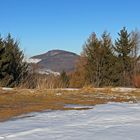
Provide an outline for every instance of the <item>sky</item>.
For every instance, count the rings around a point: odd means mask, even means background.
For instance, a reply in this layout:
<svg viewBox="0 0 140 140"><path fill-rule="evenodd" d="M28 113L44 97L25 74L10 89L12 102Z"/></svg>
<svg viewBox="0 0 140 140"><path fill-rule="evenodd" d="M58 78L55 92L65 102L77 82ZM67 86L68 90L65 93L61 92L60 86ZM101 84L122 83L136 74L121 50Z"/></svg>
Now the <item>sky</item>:
<svg viewBox="0 0 140 140"><path fill-rule="evenodd" d="M44 53L50 50L55 49L59 49L71 51L80 54L82 50L82 47L89 36L92 32L96 32L99 37L105 30L109 32L113 38L117 38L117 33L125 26L130 31L136 29L134 28L140 29L140 0L0 0L0 33L2 37L6 37L7 33L11 33L14 38L20 42L20 47L24 52L27 57L29 57L38 54Z"/></svg>

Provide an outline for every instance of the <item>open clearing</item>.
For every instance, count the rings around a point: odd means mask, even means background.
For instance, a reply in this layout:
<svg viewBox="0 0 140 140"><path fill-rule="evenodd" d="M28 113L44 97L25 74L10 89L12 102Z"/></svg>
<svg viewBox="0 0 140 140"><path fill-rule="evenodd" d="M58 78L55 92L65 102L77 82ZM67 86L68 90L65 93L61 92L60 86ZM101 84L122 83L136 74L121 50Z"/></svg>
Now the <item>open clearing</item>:
<svg viewBox="0 0 140 140"><path fill-rule="evenodd" d="M109 102L131 102L136 103L140 101L140 89L125 88L88 88L77 90L79 89L66 89L46 90L38 90L18 89L6 89L6 88L0 90L0 121L5 121L19 115L28 113L33 112L38 112L44 110L81 110L90 109L90 106L93 106L99 104L105 104ZM79 108L71 105L83 105L85 106Z"/></svg>

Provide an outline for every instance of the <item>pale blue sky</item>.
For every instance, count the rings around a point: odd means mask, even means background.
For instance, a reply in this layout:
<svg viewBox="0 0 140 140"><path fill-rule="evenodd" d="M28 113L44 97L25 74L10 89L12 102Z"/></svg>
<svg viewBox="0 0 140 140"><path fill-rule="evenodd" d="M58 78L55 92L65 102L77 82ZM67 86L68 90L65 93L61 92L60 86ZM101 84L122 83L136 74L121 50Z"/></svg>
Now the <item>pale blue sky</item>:
<svg viewBox="0 0 140 140"><path fill-rule="evenodd" d="M117 35L117 32L125 25L129 30L129 31L136 28L140 29L140 0L0 0L0 32L3 37L5 37L7 33L11 33L14 37L20 41L20 46L25 52L27 56L31 56L37 54L43 53L49 50L56 49L62 49L72 51L78 53L82 52L82 46L92 32L96 32L99 36L104 30L106 30L111 33L114 39Z"/></svg>

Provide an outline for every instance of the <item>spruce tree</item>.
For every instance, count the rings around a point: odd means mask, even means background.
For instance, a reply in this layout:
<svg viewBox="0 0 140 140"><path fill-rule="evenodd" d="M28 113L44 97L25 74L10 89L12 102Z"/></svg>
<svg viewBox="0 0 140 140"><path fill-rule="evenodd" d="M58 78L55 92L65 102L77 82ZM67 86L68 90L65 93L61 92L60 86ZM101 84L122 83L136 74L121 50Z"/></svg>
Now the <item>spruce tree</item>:
<svg viewBox="0 0 140 140"><path fill-rule="evenodd" d="M130 36L130 32L129 34L125 27L121 30L120 29L120 33L118 33L119 37L115 42L115 48L114 48L118 58L119 68L118 68L120 71L120 75L119 73L120 79L120 85L123 86L129 86L131 85L132 77L132 62L131 53L133 49L133 43Z"/></svg>
<svg viewBox="0 0 140 140"><path fill-rule="evenodd" d="M3 72L3 61L4 49L4 45L3 40L0 36L0 79L2 79L3 75L2 70ZM1 84L1 80L0 82Z"/></svg>
<svg viewBox="0 0 140 140"><path fill-rule="evenodd" d="M62 85L63 88L67 88L69 85L69 77L68 77L66 72L63 70L60 75L60 81Z"/></svg>
<svg viewBox="0 0 140 140"><path fill-rule="evenodd" d="M101 73L101 69L100 65L102 60L101 60L102 58L101 57L103 52L100 47L101 47L101 43L96 36L96 35L94 32L89 38L86 43L84 47L83 54L83 55L86 59L85 70L87 84L92 84L94 86L99 87L101 82L101 77L100 79Z"/></svg>
<svg viewBox="0 0 140 140"><path fill-rule="evenodd" d="M6 39L3 40L3 45L4 51L2 56L0 65L1 69L0 73L1 77L0 77L1 82L1 86L7 86L11 87L16 86L24 79L27 74L27 70L28 66L26 62L24 62L24 56L23 52L19 49L19 43L12 38L10 34L9 34Z"/></svg>
<svg viewBox="0 0 140 140"><path fill-rule="evenodd" d="M101 46L103 50L103 55L101 56L102 58L102 62L101 66L100 66L102 70L100 71L102 71L101 75L102 83L101 81L101 86L117 86L118 84L118 80L119 80L117 76L116 69L117 64L116 62L116 58L113 51L113 46L111 38L109 34L110 33L105 32L102 34L101 45Z"/></svg>
<svg viewBox="0 0 140 140"><path fill-rule="evenodd" d="M113 45L109 33L105 32L102 34L102 38L100 39L97 38L95 33L91 35L86 44L84 48L83 54L87 61L85 66L86 76L85 76L88 83L88 84L92 84L94 86L99 87L115 85L117 84L117 77L115 77L115 73L114 71L116 64L116 58L113 52Z"/></svg>

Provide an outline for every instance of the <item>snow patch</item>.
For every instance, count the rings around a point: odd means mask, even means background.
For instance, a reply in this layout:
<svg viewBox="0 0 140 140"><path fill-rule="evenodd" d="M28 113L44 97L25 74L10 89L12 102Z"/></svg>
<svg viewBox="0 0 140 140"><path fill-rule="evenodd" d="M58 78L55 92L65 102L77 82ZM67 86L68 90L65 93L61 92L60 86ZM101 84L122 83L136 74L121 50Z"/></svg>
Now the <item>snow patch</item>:
<svg viewBox="0 0 140 140"><path fill-rule="evenodd" d="M66 108L81 109L92 109L94 107L92 106L87 106L83 105L71 104L66 104L65 107Z"/></svg>
<svg viewBox="0 0 140 140"><path fill-rule="evenodd" d="M130 88L120 87L116 87L118 88L114 88L110 89L114 92L116 91L119 92L132 92L138 90L135 88Z"/></svg>
<svg viewBox="0 0 140 140"><path fill-rule="evenodd" d="M63 88L60 90L71 91L78 91L80 89L76 88Z"/></svg>
<svg viewBox="0 0 140 140"><path fill-rule="evenodd" d="M49 69L44 69L46 68L42 69L40 69L36 71L40 74L44 74L48 75L53 74L55 76L59 76L61 74L59 72L55 72Z"/></svg>
<svg viewBox="0 0 140 140"><path fill-rule="evenodd" d="M140 140L140 134L139 132L140 128L140 104L122 103L107 103L109 104L97 105L92 109L88 110L84 110L76 111L78 110L60 111L54 111L41 113L37 113L32 117L14 120L9 121L0 123L0 139L11 140L34 140L32 139L41 140L54 140L58 139L63 140Z"/></svg>
<svg viewBox="0 0 140 140"><path fill-rule="evenodd" d="M14 89L12 88L6 87L2 87L2 90L8 91L12 91Z"/></svg>
<svg viewBox="0 0 140 140"><path fill-rule="evenodd" d="M40 62L42 59L38 59L30 58L28 59L26 59L27 64L28 63L32 63L36 64Z"/></svg>

